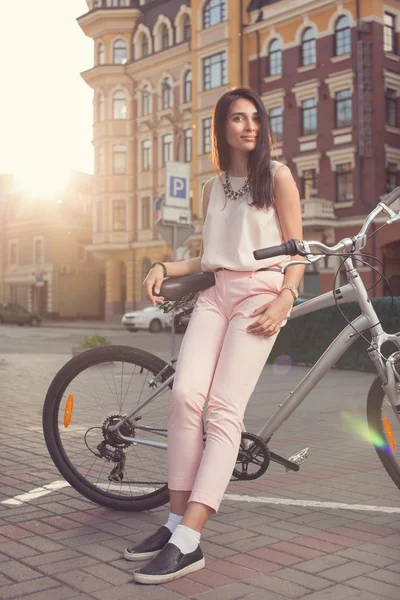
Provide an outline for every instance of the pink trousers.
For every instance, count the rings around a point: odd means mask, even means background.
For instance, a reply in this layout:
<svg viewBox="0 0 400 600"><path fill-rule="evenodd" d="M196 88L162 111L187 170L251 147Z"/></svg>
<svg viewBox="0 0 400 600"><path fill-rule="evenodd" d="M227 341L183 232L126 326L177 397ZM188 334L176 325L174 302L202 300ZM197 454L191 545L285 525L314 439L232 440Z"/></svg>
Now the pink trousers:
<svg viewBox="0 0 400 600"><path fill-rule="evenodd" d="M198 299L181 346L173 388L168 427L168 489L191 491L189 500L207 505L217 512L236 463L245 409L277 336L266 337L247 333L246 327L259 317L249 317L255 309L272 300L279 294L283 283L283 275L278 272L263 271L241 272L223 270L216 273L216 285L202 292ZM206 413L206 444L203 452L202 427L202 416L207 400Z"/></svg>

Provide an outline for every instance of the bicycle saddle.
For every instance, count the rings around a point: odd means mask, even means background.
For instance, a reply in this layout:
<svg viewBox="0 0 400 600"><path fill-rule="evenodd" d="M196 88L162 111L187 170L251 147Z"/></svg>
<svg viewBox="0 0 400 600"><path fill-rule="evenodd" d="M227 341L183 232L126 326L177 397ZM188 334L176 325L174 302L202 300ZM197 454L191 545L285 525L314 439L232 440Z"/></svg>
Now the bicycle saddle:
<svg viewBox="0 0 400 600"><path fill-rule="evenodd" d="M164 280L161 286L160 293L155 295L163 296L167 301L176 301L189 294L195 294L200 291L207 289L215 284L215 276L213 272L203 272L180 277L169 277Z"/></svg>

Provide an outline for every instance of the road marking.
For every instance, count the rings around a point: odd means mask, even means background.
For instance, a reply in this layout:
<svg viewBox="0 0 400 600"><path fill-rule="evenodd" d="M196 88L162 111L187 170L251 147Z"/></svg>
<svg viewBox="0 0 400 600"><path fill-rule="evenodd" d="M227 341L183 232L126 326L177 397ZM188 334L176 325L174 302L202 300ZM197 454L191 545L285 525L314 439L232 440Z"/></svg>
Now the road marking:
<svg viewBox="0 0 400 600"><path fill-rule="evenodd" d="M344 510L390 513L400 513L400 507L377 506L371 505L349 504L344 503L306 500L299 500L284 498L268 497L233 494L225 494L222 498L229 501L278 505L295 506L306 508L312 508ZM3 501L0 503L10 506L18 506L45 495L69 486L67 482L62 479L46 485L34 489L28 492ZM144 492L146 493L154 491L154 487L147 487L139 486L137 487L129 486L130 491ZM121 485L107 485L102 486L108 489L121 491Z"/></svg>

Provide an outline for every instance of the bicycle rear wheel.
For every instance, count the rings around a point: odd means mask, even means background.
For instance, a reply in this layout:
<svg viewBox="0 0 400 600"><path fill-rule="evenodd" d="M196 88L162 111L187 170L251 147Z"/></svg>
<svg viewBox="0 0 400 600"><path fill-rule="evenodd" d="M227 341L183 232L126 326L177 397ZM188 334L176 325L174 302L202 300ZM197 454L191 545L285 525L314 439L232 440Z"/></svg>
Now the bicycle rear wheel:
<svg viewBox="0 0 400 600"><path fill-rule="evenodd" d="M72 359L57 373L48 390L43 409L43 425L44 435L49 452L57 468L66 481L82 495L100 505L118 510L139 511L155 508L168 502L169 498L167 483L167 453L165 449L115 439L114 444L106 444L105 440L109 438L107 428L124 416L154 390L150 382L167 364L164 360L147 352L124 346L106 346L85 351ZM166 443L167 422L171 390L167 387L163 392L142 409L139 414L125 423L121 431L125 436ZM102 443L109 457L114 456L115 460L99 456L98 446ZM163 381L175 371L169 366L163 376Z"/></svg>
<svg viewBox="0 0 400 600"><path fill-rule="evenodd" d="M382 387L381 379L378 376L373 382L368 393L367 404L367 418L371 440L380 459L385 469L396 486L400 489L400 424L395 415L391 404L387 398Z"/></svg>

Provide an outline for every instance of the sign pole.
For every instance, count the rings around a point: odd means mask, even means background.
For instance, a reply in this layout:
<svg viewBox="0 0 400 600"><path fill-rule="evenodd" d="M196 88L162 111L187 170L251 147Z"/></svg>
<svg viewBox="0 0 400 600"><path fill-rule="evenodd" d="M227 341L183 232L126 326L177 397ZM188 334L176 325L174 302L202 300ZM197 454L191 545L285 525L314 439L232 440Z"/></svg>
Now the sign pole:
<svg viewBox="0 0 400 600"><path fill-rule="evenodd" d="M175 319L176 309L174 308L172 312L172 319L171 342L171 360L175 355L176 340L175 323ZM173 241L172 245L173 261L177 261L177 225L173 223Z"/></svg>

